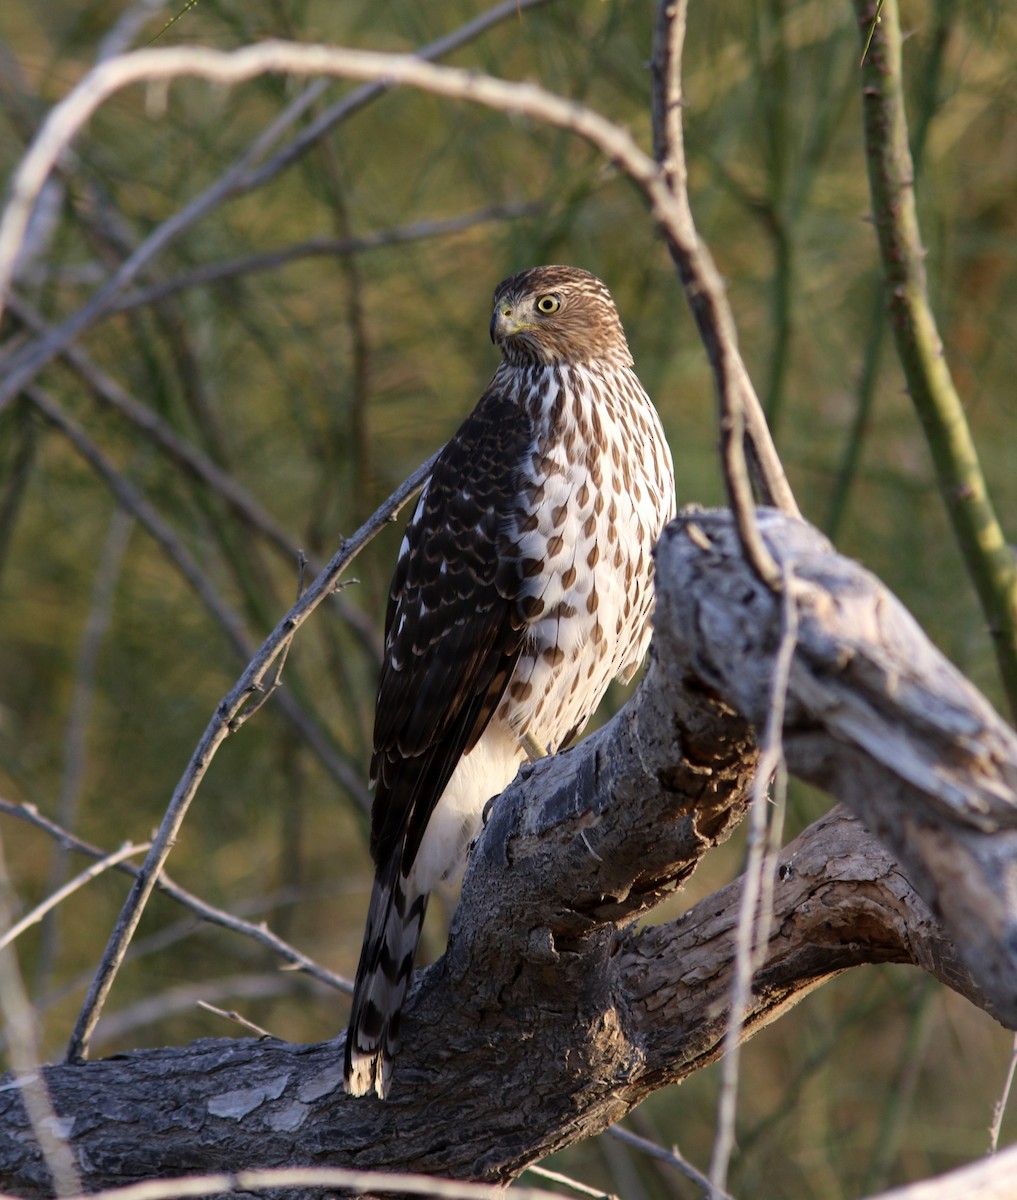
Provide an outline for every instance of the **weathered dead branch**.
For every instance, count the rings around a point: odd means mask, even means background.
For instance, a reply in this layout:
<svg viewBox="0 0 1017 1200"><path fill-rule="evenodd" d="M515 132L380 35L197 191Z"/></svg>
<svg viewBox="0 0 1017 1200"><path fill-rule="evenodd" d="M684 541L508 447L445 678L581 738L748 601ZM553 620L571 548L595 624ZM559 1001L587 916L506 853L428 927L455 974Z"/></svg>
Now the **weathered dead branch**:
<svg viewBox="0 0 1017 1200"><path fill-rule="evenodd" d="M88 1188L193 1171L304 1164L400 1169L503 1182L549 1151L610 1125L652 1091L711 1062L721 1052L730 993L740 882L735 882L675 921L636 933L629 922L679 887L705 853L728 835L743 811L756 757L750 728L735 706L757 720L779 627L779 603L744 562L729 514L693 512L671 526L658 552L660 599L654 661L636 697L614 721L572 751L529 768L498 801L476 850L447 954L421 977L407 1017L392 1098L384 1103L350 1099L341 1092L339 1045L291 1046L265 1040L218 1040L47 1070L48 1081ZM1017 772L1017 739L977 692L933 649L904 610L870 574L834 553L805 523L764 511L759 525L777 562L794 568L799 631L784 737L793 768L824 782L866 821L838 807L786 848L776 875L772 932L747 1013L747 1034L763 1027L823 981L854 965L888 961L914 963L1011 1026L1016 1024L1012 941L1015 807L1008 787ZM33 1196L48 1194L48 1179L27 1130L15 1087L0 1092L0 1179L4 1188Z"/></svg>

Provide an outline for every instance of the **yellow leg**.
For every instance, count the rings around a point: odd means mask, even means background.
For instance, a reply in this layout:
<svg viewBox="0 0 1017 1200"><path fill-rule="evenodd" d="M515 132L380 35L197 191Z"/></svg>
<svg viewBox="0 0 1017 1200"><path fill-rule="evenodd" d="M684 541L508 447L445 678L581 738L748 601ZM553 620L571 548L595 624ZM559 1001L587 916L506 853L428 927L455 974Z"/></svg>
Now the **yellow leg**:
<svg viewBox="0 0 1017 1200"><path fill-rule="evenodd" d="M520 740L529 761L533 762L540 758L548 756L549 751L530 733L526 732Z"/></svg>

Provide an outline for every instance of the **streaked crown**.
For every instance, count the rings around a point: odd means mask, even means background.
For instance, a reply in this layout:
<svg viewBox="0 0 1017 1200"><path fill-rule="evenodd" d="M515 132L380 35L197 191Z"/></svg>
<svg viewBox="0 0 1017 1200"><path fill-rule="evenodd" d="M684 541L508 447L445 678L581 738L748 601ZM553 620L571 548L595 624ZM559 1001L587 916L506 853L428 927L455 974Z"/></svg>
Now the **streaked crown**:
<svg viewBox="0 0 1017 1200"><path fill-rule="evenodd" d="M528 269L506 279L495 289L490 330L492 339L500 348L506 361L514 365L542 365L608 362L614 365L632 366L632 359L615 305L608 288L599 278L580 268L554 265Z"/></svg>

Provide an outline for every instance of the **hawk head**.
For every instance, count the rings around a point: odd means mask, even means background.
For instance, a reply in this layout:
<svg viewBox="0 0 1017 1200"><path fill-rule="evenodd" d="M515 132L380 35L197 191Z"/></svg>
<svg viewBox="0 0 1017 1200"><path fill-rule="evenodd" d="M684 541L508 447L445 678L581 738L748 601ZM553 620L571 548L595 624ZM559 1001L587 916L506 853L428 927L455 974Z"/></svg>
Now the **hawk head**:
<svg viewBox="0 0 1017 1200"><path fill-rule="evenodd" d="M513 365L548 365L608 362L614 365L632 366L632 359L614 302L605 284L589 272L570 266L541 266L520 272L503 281L495 290L490 330L492 341L498 345L506 361Z"/></svg>

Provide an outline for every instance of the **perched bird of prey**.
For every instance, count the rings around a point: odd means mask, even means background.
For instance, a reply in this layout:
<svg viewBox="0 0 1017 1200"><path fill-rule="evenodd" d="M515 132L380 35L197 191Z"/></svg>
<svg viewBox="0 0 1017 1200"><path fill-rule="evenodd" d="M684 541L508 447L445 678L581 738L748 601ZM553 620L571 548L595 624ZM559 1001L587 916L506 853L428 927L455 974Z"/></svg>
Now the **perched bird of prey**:
<svg viewBox="0 0 1017 1200"><path fill-rule="evenodd" d="M652 548L675 510L673 465L659 419L638 378L614 302L605 284L585 270L545 265L510 276L495 290L490 332L503 358L479 403L440 455L406 530L391 587L374 733L371 849L376 868L345 1051L345 1083L349 1093L385 1096L429 891L440 881L460 876L487 802L508 786L523 759L566 747L582 730L613 678L630 679L649 645L652 603Z"/></svg>

